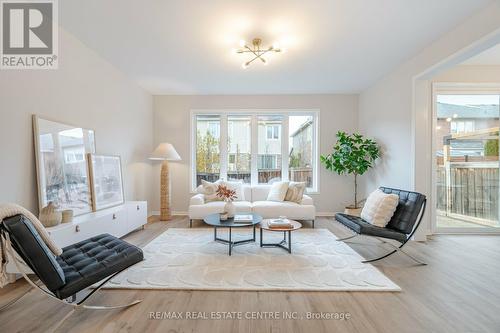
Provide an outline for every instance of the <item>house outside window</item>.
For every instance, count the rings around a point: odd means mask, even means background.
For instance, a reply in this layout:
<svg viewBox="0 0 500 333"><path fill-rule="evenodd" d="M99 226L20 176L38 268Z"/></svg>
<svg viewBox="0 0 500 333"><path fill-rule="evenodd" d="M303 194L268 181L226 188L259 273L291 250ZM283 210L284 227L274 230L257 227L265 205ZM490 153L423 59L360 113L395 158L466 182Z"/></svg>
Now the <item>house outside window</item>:
<svg viewBox="0 0 500 333"><path fill-rule="evenodd" d="M266 127L267 139L270 140L278 140L280 137L280 126L278 125L267 125Z"/></svg>
<svg viewBox="0 0 500 333"><path fill-rule="evenodd" d="M199 185L202 179L213 181L220 179L224 179L232 181L241 181L248 184L269 184L279 180L300 181L306 182L309 192L318 192L318 124L319 110L290 111L270 110L224 110L220 111L210 110L192 110L192 133L194 146L192 148L192 189Z"/></svg>

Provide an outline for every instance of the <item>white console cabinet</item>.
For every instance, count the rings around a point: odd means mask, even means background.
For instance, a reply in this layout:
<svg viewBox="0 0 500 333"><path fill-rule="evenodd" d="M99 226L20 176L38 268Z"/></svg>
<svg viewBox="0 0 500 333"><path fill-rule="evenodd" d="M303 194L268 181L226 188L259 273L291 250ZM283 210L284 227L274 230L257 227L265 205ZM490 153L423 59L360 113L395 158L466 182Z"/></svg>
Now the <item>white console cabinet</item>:
<svg viewBox="0 0 500 333"><path fill-rule="evenodd" d="M107 233L117 237L121 237L142 226L147 223L147 202L143 201L129 201L122 205L75 217L71 223L66 223L56 226L47 228L48 233L58 246L64 247L103 233Z"/></svg>

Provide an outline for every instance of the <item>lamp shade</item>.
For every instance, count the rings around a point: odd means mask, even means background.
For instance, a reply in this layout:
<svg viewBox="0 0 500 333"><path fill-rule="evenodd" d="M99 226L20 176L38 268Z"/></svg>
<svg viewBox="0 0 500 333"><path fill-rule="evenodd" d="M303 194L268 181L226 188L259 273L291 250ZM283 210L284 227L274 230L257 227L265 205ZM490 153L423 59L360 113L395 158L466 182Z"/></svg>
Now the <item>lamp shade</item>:
<svg viewBox="0 0 500 333"><path fill-rule="evenodd" d="M151 160L167 160L172 161L181 160L181 158L171 143L162 143L157 146L157 147L152 153L150 157L148 158Z"/></svg>

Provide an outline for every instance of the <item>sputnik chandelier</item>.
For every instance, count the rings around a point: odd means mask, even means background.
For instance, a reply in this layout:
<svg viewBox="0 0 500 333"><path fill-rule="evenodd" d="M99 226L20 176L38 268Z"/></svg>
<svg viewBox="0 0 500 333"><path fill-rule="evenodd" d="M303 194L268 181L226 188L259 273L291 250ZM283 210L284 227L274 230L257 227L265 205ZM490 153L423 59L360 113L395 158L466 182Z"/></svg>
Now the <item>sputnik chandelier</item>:
<svg viewBox="0 0 500 333"><path fill-rule="evenodd" d="M243 63L242 66L245 69L252 63L258 59L266 66L268 62L263 56L266 54L271 52L282 53L284 50L275 45L270 46L266 48L262 48L262 40L259 38L254 38L252 41L252 47L248 46L245 41L241 40L240 43L241 49L236 49L236 53L240 54L244 54L248 53L252 55L251 59Z"/></svg>

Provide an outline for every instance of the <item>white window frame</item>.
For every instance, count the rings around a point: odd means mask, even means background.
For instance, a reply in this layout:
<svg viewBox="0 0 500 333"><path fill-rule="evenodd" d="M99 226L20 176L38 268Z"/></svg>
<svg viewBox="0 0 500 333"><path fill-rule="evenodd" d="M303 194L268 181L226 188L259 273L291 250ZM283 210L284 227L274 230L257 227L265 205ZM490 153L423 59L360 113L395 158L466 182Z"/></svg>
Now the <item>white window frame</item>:
<svg viewBox="0 0 500 333"><path fill-rule="evenodd" d="M431 234L500 234L500 228L468 227L437 227L437 167L435 162L435 158L437 149L436 138L437 116L437 99L438 95L481 95L500 94L500 84L496 83L465 83L443 82L432 83L431 130L431 190L430 207L432 207L430 214L431 216Z"/></svg>
<svg viewBox="0 0 500 333"><path fill-rule="evenodd" d="M227 170L228 162L227 150L224 145L227 141L228 133L228 126L227 119L229 115L244 116L251 116L251 182L249 185L258 185L258 172L257 168L258 164L258 117L272 115L279 116L283 116L281 130L279 134L281 138L285 138L282 142L282 180L288 180L289 166L289 143L288 136L289 116L313 116L312 159L312 166L313 178L312 187L307 189L307 193L312 194L319 194L320 190L319 186L320 182L319 163L319 133L320 113L320 109L192 109L190 112L191 125L190 132L190 167L191 171L190 192L194 194L196 187L196 126L197 128L196 119L198 115L212 115L220 117L220 179L227 179Z"/></svg>

